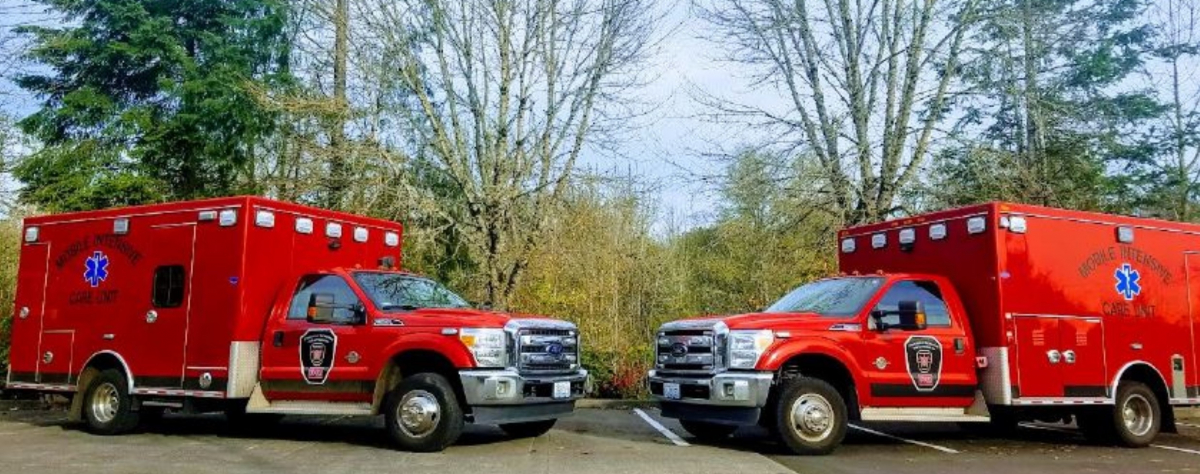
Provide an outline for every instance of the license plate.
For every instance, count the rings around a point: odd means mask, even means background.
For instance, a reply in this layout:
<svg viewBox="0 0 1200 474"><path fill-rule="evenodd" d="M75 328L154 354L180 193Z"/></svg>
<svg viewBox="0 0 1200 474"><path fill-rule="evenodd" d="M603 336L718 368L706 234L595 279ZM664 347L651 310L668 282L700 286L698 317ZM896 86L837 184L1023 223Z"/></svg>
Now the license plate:
<svg viewBox="0 0 1200 474"><path fill-rule="evenodd" d="M568 398L571 396L571 386L570 382L565 381L563 382L555 382L553 388L553 398L557 399Z"/></svg>
<svg viewBox="0 0 1200 474"><path fill-rule="evenodd" d="M680 384L676 383L664 383L663 388L663 397L672 400L677 400L681 399L681 389Z"/></svg>

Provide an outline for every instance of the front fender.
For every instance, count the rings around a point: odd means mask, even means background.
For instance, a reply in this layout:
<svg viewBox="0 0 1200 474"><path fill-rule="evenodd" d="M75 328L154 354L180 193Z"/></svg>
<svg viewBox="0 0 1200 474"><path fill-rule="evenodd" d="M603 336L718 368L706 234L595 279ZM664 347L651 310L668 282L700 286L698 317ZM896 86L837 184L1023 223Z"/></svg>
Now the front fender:
<svg viewBox="0 0 1200 474"><path fill-rule="evenodd" d="M429 351L439 354L444 357L456 368L460 369L471 368L475 366L474 358L467 348L461 343L456 335L446 335L430 333L412 333L401 335L387 347L384 353L388 356L384 361L389 361L401 353L412 351Z"/></svg>

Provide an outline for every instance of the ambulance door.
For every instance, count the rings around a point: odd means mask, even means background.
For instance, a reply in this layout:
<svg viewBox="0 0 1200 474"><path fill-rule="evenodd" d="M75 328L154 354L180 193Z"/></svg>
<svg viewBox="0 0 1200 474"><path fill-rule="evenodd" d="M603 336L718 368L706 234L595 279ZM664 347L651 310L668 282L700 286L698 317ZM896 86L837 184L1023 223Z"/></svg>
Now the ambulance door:
<svg viewBox="0 0 1200 474"><path fill-rule="evenodd" d="M31 243L23 246L15 298L11 352L12 371L11 378L13 382L37 382L35 373L42 359L39 347L44 316L46 284L48 269L49 243Z"/></svg>
<svg viewBox="0 0 1200 474"><path fill-rule="evenodd" d="M268 325L262 351L262 367L260 379L265 397L272 402L284 400L313 400L347 402L371 402L375 375L368 370L369 352L364 346L370 330L361 311L363 300L340 274L310 274L300 278L294 288L289 302L277 307ZM328 300L322 303L333 307L331 323L310 322L307 317L308 307L314 296Z"/></svg>
<svg viewBox="0 0 1200 474"><path fill-rule="evenodd" d="M154 264L142 283L145 292L139 313L133 315L135 337L128 339L133 344L122 346L122 352L135 375L135 384L140 388L178 388L182 386L187 340L187 330L190 314L196 231L194 223L151 227L149 232L155 245L150 246L148 261Z"/></svg>
<svg viewBox="0 0 1200 474"><path fill-rule="evenodd" d="M870 384L870 407L966 407L972 403L977 387L977 377L974 365L974 350L964 328L955 326L954 322L964 318L952 318L941 289L935 281L903 280L894 283L888 288L874 309L887 313L896 311L901 302L915 301L921 303L926 314L927 328L920 330L888 329L880 331L873 317L864 340L864 347L869 357L863 365L868 368L868 380ZM889 315L882 319L883 324L899 325L899 316Z"/></svg>

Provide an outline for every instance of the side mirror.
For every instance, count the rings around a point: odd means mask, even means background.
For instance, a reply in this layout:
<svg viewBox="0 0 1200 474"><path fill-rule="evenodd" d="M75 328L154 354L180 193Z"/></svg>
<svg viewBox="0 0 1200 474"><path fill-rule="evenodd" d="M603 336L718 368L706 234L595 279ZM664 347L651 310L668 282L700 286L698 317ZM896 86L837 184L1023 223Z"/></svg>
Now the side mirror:
<svg viewBox="0 0 1200 474"><path fill-rule="evenodd" d="M334 322L335 298L334 294L320 293L314 293L310 295L306 316L306 320L310 323L321 324L328 324Z"/></svg>
<svg viewBox="0 0 1200 474"><path fill-rule="evenodd" d="M922 303L918 301L900 301L898 305L897 313L899 317L899 323L896 327L901 330L916 331L923 330L927 328L926 315Z"/></svg>
<svg viewBox="0 0 1200 474"><path fill-rule="evenodd" d="M874 324L874 329L883 332L892 329L907 331L919 331L927 328L926 315L922 303L918 301L900 301L897 306L897 310L892 311L874 310L870 314ZM895 325L884 322L884 318L896 314L898 321Z"/></svg>
<svg viewBox="0 0 1200 474"><path fill-rule="evenodd" d="M366 316L366 310L361 304L349 305L339 305L335 303L336 300L334 294L324 293L314 293L310 297L307 309L306 319L309 323L318 324L360 324L365 322ZM336 312L338 309L345 310L350 310L353 314L353 321L347 321L343 318L338 318Z"/></svg>

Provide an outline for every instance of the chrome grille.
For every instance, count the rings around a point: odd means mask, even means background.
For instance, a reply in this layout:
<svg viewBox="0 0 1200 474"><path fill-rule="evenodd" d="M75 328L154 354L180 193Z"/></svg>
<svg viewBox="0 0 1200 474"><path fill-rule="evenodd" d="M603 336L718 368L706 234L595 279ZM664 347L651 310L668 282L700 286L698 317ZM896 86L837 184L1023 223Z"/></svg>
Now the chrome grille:
<svg viewBox="0 0 1200 474"><path fill-rule="evenodd" d="M660 331L657 340L656 355L658 368L665 371L706 372L711 372L720 366L722 361L720 348L724 336L713 329L681 329Z"/></svg>
<svg viewBox="0 0 1200 474"><path fill-rule="evenodd" d="M548 328L525 328L517 331L517 368L523 373L552 373L571 372L577 368L579 348L577 331L570 329Z"/></svg>

